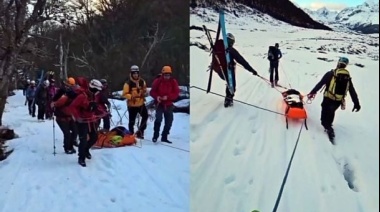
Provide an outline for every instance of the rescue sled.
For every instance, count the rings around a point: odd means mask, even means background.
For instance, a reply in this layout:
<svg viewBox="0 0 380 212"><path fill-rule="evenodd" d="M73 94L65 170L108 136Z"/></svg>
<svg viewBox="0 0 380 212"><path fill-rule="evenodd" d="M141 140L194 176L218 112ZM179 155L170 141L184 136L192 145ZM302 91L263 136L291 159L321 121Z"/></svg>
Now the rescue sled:
<svg viewBox="0 0 380 212"><path fill-rule="evenodd" d="M304 107L303 97L300 92L294 89L289 89L286 91L282 92L283 99L286 105L285 111L286 123L286 127L288 130L288 119L304 120L306 130L307 128L308 130L306 119L307 121L307 113Z"/></svg>
<svg viewBox="0 0 380 212"><path fill-rule="evenodd" d="M136 144L136 139L134 135L130 134L128 130L122 126L118 126L109 131L110 132L100 131L98 133L98 137L97 141L94 145L93 147L94 149L107 148L114 148L119 147L128 146Z"/></svg>

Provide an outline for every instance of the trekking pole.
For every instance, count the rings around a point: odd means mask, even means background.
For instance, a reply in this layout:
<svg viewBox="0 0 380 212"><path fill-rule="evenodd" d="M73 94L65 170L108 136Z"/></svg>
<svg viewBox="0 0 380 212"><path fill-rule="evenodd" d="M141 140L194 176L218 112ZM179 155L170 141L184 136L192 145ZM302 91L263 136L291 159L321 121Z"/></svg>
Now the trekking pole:
<svg viewBox="0 0 380 212"><path fill-rule="evenodd" d="M55 122L54 115L52 116L53 126L53 155L55 156L56 155L56 151L54 150L56 150L55 141ZM53 110L54 112L54 109Z"/></svg>

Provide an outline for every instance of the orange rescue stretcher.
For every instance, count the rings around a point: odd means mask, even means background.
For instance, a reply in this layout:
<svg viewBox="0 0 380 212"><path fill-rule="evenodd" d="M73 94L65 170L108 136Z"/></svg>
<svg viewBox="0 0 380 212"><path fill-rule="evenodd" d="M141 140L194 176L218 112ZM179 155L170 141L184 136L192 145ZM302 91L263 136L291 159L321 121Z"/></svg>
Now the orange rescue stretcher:
<svg viewBox="0 0 380 212"><path fill-rule="evenodd" d="M306 120L307 118L307 113L304 107L303 97L301 93L298 91L294 89L289 89L286 91L282 92L283 99L286 104L285 112L286 122L286 127L288 130L288 118L293 119L297 119L299 120L304 118L305 128L308 129Z"/></svg>

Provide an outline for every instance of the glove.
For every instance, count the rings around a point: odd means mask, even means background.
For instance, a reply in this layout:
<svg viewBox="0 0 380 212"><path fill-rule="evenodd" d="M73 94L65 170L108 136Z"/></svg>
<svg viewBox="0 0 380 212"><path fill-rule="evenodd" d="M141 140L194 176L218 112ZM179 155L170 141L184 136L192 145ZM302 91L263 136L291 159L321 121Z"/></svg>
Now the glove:
<svg viewBox="0 0 380 212"><path fill-rule="evenodd" d="M352 112L358 112L361 108L362 107L358 104L355 104L352 110Z"/></svg>
<svg viewBox="0 0 380 212"><path fill-rule="evenodd" d="M95 111L97 107L97 103L95 102L90 102L89 105L89 109L91 112Z"/></svg>
<svg viewBox="0 0 380 212"><path fill-rule="evenodd" d="M253 70L251 71L253 75L257 75L258 74L257 71Z"/></svg>
<svg viewBox="0 0 380 212"><path fill-rule="evenodd" d="M307 98L310 99L314 99L316 95L317 94L312 93L308 93L310 94L307 94Z"/></svg>

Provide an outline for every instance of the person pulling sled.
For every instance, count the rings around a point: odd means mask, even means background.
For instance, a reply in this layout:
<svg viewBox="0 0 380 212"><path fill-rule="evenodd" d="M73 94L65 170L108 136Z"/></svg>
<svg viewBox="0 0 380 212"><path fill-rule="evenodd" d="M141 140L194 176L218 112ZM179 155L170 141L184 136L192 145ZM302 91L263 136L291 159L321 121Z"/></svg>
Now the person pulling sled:
<svg viewBox="0 0 380 212"><path fill-rule="evenodd" d="M349 72L346 68L349 63L349 59L345 57L341 57L338 61L337 67L327 72L318 83L310 92L307 97L312 100L315 96L318 91L325 85L324 97L321 106L322 106L321 115L321 124L324 128L331 142L334 143L335 134L332 125L335 116L335 112L340 106L343 111L345 108L345 97L348 91L354 104L352 112L358 112L361 108L358 97L353 84L352 79Z"/></svg>

